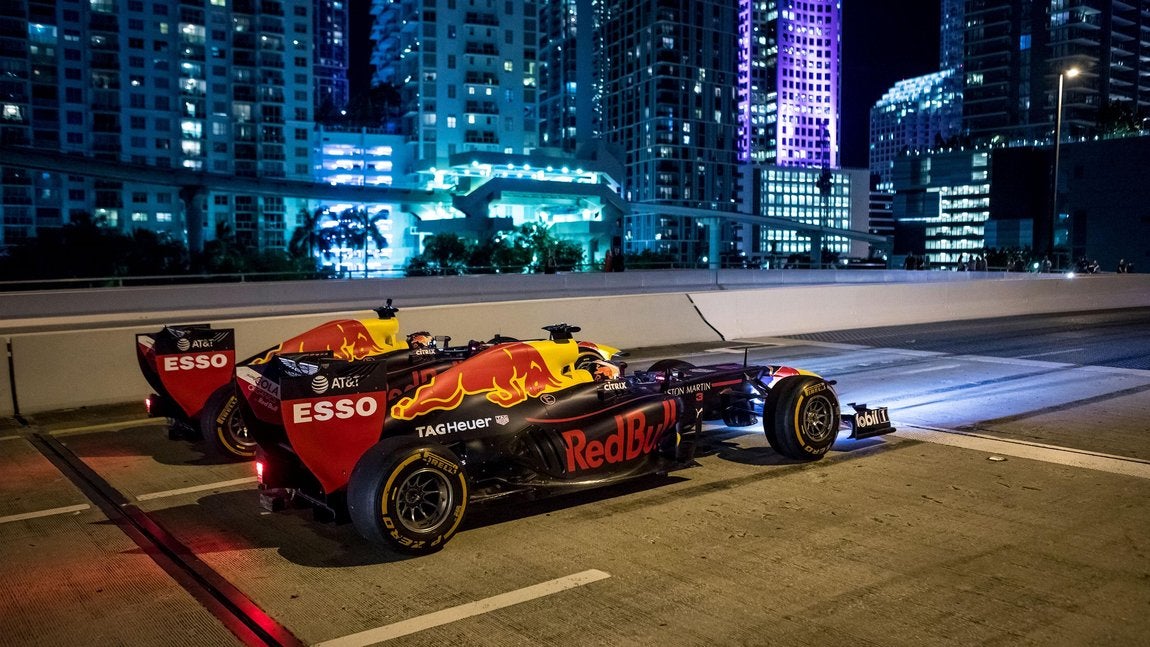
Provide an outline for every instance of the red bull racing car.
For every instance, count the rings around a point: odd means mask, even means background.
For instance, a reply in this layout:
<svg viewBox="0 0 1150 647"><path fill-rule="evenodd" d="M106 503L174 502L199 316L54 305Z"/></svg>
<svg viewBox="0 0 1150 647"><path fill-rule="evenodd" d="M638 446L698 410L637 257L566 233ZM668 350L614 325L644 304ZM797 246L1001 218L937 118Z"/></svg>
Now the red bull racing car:
<svg viewBox="0 0 1150 647"><path fill-rule="evenodd" d="M855 412L842 416L832 382L808 372L786 367L734 363L697 366L678 360L661 360L646 370L627 373L614 349L574 340L577 326L549 325L550 339L527 341L497 339L460 348L432 347L348 361L328 353L278 354L267 362L240 367L236 376L245 416L257 445L256 469L265 505L277 510L289 500L305 501L332 520L349 520L366 539L418 555L440 549L458 529L470 504L516 495L544 495L595 487L693 465L694 448L704 422L721 420L727 427L756 425L761 417L771 447L796 460L815 460L827 453L845 422L855 439L893 432L886 409L854 405Z"/></svg>
<svg viewBox="0 0 1150 647"><path fill-rule="evenodd" d="M205 440L208 453L227 460L249 460L255 455L255 446L240 412L234 386L236 363L234 329L213 329L207 323L163 327L159 332L136 335L136 354L143 375L155 392L145 399L148 415L169 418L169 437ZM243 361L239 365L262 364L280 352L328 351L336 358L355 360L396 351L407 352L409 342L427 337L429 333L416 333L403 340L398 338L397 310L388 299L386 305L375 309L376 317L332 320L302 333Z"/></svg>

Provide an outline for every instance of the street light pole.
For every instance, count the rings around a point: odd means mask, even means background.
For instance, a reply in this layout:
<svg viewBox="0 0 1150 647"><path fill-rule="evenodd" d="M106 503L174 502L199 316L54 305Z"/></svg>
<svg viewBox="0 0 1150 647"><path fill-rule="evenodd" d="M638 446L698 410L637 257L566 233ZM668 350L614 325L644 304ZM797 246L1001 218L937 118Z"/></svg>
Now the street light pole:
<svg viewBox="0 0 1150 647"><path fill-rule="evenodd" d="M1054 152L1051 201L1052 205L1052 216L1050 224L1049 243L1048 248L1052 263L1055 249L1056 232L1058 221L1058 197L1061 132L1064 92L1064 78L1073 78L1079 74L1079 69L1073 67L1059 73L1055 121L1054 144Z"/></svg>

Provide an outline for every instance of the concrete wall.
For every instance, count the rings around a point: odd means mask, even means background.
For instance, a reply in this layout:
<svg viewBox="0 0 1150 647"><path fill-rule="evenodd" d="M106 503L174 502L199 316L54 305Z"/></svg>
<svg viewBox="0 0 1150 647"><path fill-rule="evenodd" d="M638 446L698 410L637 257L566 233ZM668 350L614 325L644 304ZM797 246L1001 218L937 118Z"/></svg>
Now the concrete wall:
<svg viewBox="0 0 1150 647"><path fill-rule="evenodd" d="M693 293L692 299L708 323L720 331L726 339L804 333L821 331L1045 313L1087 311L1150 306L1150 275L1123 275L1111 274L1052 280L1014 280L912 284L799 286L770 289Z"/></svg>
<svg viewBox="0 0 1150 647"><path fill-rule="evenodd" d="M363 279L65 289L0 293L0 330L14 323L51 317L92 317L113 318L116 314L193 312L209 310L226 314L248 312L258 309L261 314L312 312L375 307L391 297L399 304L420 305L582 296L608 294L705 291L723 289L822 284L975 282L985 280L1018 280L1054 277L1046 275L975 272L909 272L902 270L709 270L629 271L618 273L576 273L407 278L403 279Z"/></svg>
<svg viewBox="0 0 1150 647"><path fill-rule="evenodd" d="M542 325L564 322L583 327L579 337L627 349L690 342L793 334L819 331L1026 314L1150 306L1150 275L1094 275L1075 279L1014 278L998 280L949 280L926 283L881 283L794 286L542 299L400 308L401 333L423 330L452 336L455 343L491 338L496 333L521 338L543 338ZM135 359L134 334L157 331L159 325L149 324L107 327L72 325L65 330L9 334L11 371L0 369L0 415L31 414L53 410L140 400L150 392ZM352 310L320 313L236 318L208 317L193 320L236 329L237 356L243 359L323 322L336 318L374 316L370 311ZM168 312L169 323L193 323L175 313Z"/></svg>

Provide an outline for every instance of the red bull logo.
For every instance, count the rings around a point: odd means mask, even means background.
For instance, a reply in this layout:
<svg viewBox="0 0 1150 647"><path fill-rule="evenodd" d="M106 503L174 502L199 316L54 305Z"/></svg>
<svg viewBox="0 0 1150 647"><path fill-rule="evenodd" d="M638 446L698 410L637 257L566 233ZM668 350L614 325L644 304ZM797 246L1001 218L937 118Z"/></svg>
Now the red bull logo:
<svg viewBox="0 0 1150 647"><path fill-rule="evenodd" d="M267 361L273 354L282 353L324 351L332 351L336 359L357 360L405 347L397 341L398 321L394 319L388 320L362 320L346 319L328 322L281 343L279 347L260 360Z"/></svg>
<svg viewBox="0 0 1150 647"><path fill-rule="evenodd" d="M653 452L666 431L674 425L678 418L677 400L667 400L662 403L663 414L661 419L649 424L646 414L641 410L615 416L616 431L601 439L589 439L583 430L575 429L563 432L562 436L566 447L568 474L597 469L604 466L632 461Z"/></svg>
<svg viewBox="0 0 1150 647"><path fill-rule="evenodd" d="M549 342L512 342L490 348L434 376L430 382L417 389L412 396L403 398L392 407L391 414L394 419L410 420L434 410L451 410L458 407L466 395L485 394L489 401L502 407L508 408L534 397L579 383L587 380L562 374L563 367L573 362L579 350L575 344L556 344Z"/></svg>

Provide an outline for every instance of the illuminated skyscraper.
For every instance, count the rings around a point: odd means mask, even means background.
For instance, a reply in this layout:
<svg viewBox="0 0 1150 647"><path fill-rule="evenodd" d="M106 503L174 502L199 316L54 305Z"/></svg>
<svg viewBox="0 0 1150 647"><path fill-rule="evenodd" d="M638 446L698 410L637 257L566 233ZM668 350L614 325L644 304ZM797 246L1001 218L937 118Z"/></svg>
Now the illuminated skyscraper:
<svg viewBox="0 0 1150 647"><path fill-rule="evenodd" d="M315 3L314 18L314 49L315 101L317 114L326 114L344 109L348 104L350 92L348 75L349 59L348 37L349 19L347 4L350 0L319 0Z"/></svg>
<svg viewBox="0 0 1150 647"><path fill-rule="evenodd" d="M405 119L402 128L413 148L411 158L417 173L448 167L453 154L473 151L523 155L537 147L536 3L506 0L479 2L448 0L374 0L372 5L374 82L392 85L399 90Z"/></svg>
<svg viewBox="0 0 1150 647"><path fill-rule="evenodd" d="M788 166L839 167L841 20L841 8L839 0L739 0L739 59L738 86L741 127L739 155L742 161Z"/></svg>
<svg viewBox="0 0 1150 647"><path fill-rule="evenodd" d="M1062 136L1070 138L1088 133L1097 125L1102 109L1122 108L1133 114L1150 108L1150 8L1145 0L983 0L966 2L964 77L964 128L974 140L1047 140L1053 135L1059 73L1075 67L1082 73L1065 84Z"/></svg>
<svg viewBox="0 0 1150 647"><path fill-rule="evenodd" d="M921 151L949 142L961 134L962 108L962 69L964 0L941 0L940 51L940 72L899 81L871 108L869 128L869 169L879 175L879 190L890 190L894 158L903 151Z"/></svg>
<svg viewBox="0 0 1150 647"><path fill-rule="evenodd" d="M24 145L137 164L251 177L311 178L311 127L313 115L313 13L317 5L337 0L7 0L0 4L0 68L5 72L0 80L0 138L5 144ZM205 200L203 222L183 222L182 197L176 189L5 167L0 194L3 226L0 243L19 242L41 228L62 226L75 215L88 213L125 232L137 228L168 232L196 248L196 241L214 236L217 224L227 224L240 242L261 250L283 248L286 236L285 207L280 197L197 194L196 201Z"/></svg>
<svg viewBox="0 0 1150 647"><path fill-rule="evenodd" d="M879 189L889 189L895 156L904 151L922 151L942 144L959 134L961 119L961 95L956 93L955 77L958 70L948 69L940 72L900 81L877 102L870 112L870 133L869 166L872 172L879 175Z"/></svg>
<svg viewBox="0 0 1150 647"><path fill-rule="evenodd" d="M602 38L605 0L548 0L538 3L539 47L539 146L572 153L589 144L601 134L601 119L603 64L604 52Z"/></svg>
<svg viewBox="0 0 1150 647"><path fill-rule="evenodd" d="M739 130L736 96L736 15L733 3L716 0L685 2L666 0L611 0L604 25L607 60L603 99L604 137L623 153L627 176L623 197L638 204L735 211L738 192L739 164L737 153ZM654 212L629 218L629 249L657 251L694 262L706 255L708 226L692 219Z"/></svg>

